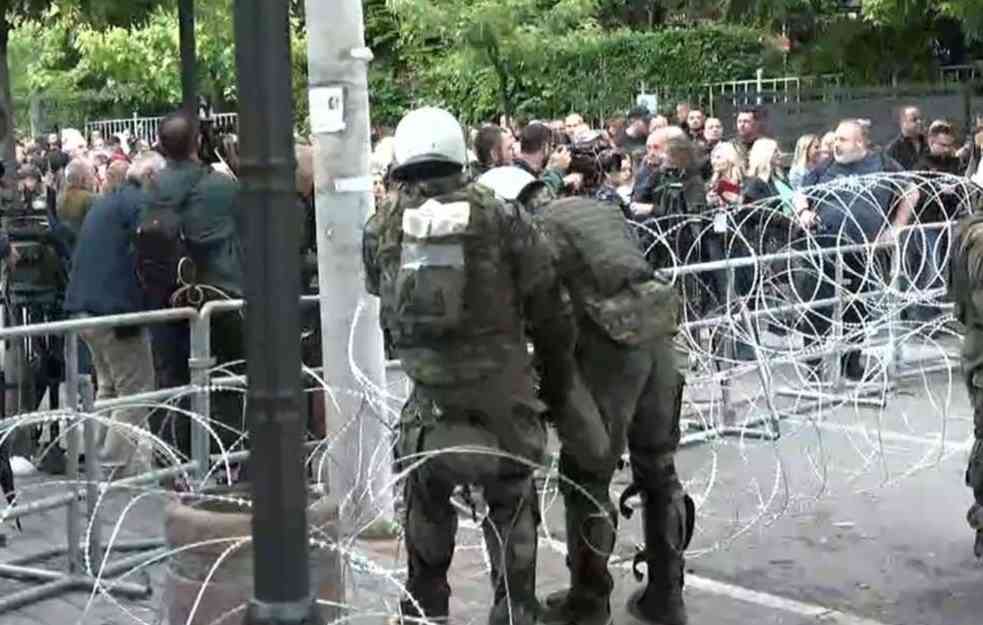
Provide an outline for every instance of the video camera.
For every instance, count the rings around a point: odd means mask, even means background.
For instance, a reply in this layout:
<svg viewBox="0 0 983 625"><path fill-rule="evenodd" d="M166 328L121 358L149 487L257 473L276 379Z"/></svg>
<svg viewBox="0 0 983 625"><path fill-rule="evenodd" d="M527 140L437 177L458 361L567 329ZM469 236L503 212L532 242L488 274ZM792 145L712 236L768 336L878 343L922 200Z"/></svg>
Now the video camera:
<svg viewBox="0 0 983 625"><path fill-rule="evenodd" d="M201 138L199 150L199 158L202 163L209 165L225 161L227 164L231 160L224 141L225 137L239 133L237 121L225 120L221 122L216 121L213 107L204 96L199 96L198 113L199 130Z"/></svg>
<svg viewBox="0 0 983 625"><path fill-rule="evenodd" d="M578 138L578 140L567 145L571 158L569 172L583 175L582 193L587 194L592 193L594 189L604 181L604 174L600 159L601 155L613 147L607 139L600 133L593 133L588 136Z"/></svg>

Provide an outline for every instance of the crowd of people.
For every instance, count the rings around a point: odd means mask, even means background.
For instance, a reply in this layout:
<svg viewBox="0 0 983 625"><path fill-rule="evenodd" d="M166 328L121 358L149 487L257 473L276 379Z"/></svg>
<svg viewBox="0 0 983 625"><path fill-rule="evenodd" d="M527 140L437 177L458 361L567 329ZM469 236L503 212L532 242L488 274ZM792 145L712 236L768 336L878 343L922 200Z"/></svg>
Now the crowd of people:
<svg viewBox="0 0 983 625"><path fill-rule="evenodd" d="M104 139L97 131L87 138L73 129L18 145L17 187L6 194L7 219L40 218L58 253L63 283L47 285L27 285L36 290L48 286L64 295L56 315L72 318L133 313L191 303L199 305L213 298L241 298L243 265L241 216L237 208L238 184L233 173L220 162L217 167L201 160L199 127L191 118L178 113L163 120L156 145L121 134ZM188 384L189 333L185 321L153 325L90 329L80 331L79 373L93 377L99 400ZM129 428L148 428L148 411L140 406L117 409L111 417L123 426L102 429L100 460L107 471L117 476L139 474L152 468L152 453L146 441ZM243 354L240 319L235 315L220 315L214 320L211 337L213 353L222 363L240 360ZM160 285L154 272L153 245L180 245L186 255L180 264L194 269ZM242 429L241 398L238 393L217 393L213 398L214 414L226 426L222 439L232 442ZM190 450L188 421L155 414L157 431L186 454ZM38 260L19 252L32 243L19 241L12 235L3 248L9 266L19 268ZM180 240L160 239L163 213L176 215L172 230ZM34 310L37 304L28 300L24 308Z"/></svg>
<svg viewBox="0 0 983 625"><path fill-rule="evenodd" d="M878 180L871 174L917 172L923 178L950 176L983 185L983 112L976 117L974 126L963 134L955 123L942 118L927 123L917 105L899 110L897 137L885 146L874 144L869 119L846 119L835 128L799 137L774 137L767 127L767 111L759 107L742 108L733 120L721 120L681 102L672 115L651 115L643 107L607 121L603 128L591 128L578 113L561 120L533 121L521 127L489 124L470 130L469 173L477 181L488 171L503 168L519 169L535 177L559 196L587 196L617 205L628 220L636 224L647 257L655 269L818 245L883 242L902 232L905 273L911 285L922 289L941 286L948 246L945 230L930 225L955 219L960 208L955 193L920 192L915 183L899 189L897 180ZM698 315L709 315L727 299L726 274L722 271L701 272ZM802 273L793 286L805 301L832 296L832 263ZM387 173L392 165L392 138L379 133L372 160L378 201L382 201L389 187ZM863 180L862 189L837 191L838 200L812 198L809 189L820 184L852 179ZM760 273L747 266L736 271L734 288L737 296L749 296L759 284ZM803 321L804 334L818 338L829 330L829 311L818 309ZM927 323L940 315L939 307L921 304L904 309L904 318ZM863 276L874 254L853 254L845 261ZM856 351L843 363L850 377L864 375ZM847 310L847 322L866 317L859 301ZM736 358L754 359L750 345L738 342ZM864 280L856 289L871 289L873 280Z"/></svg>
<svg viewBox="0 0 983 625"><path fill-rule="evenodd" d="M400 608L403 619L447 619L457 511L449 501L457 486L479 485L489 506L484 529L495 596L488 623L610 624L613 581L608 569L621 516L640 510L644 544L633 563L646 565L647 580L628 597L627 610L639 622L680 625L689 622L683 594L685 552L694 531L696 507L680 480L675 463L685 380L675 362L680 289L665 277L672 265L761 254L771 246L824 252L836 247L843 265L795 253L787 257L809 260L787 284L800 301L812 304L796 324L810 357L806 367L818 375L820 344L838 323L845 349L840 363L847 378L863 381L868 366L863 350L872 315L863 296L876 285L881 248L901 249L905 277L916 290L933 287L943 276L948 224L978 209L983 115L965 143L946 119L925 125L916 106L899 112L899 136L886 147L874 146L869 120L844 118L831 132L796 138L791 156L766 130L760 110L742 110L736 117L734 138L725 141L723 123L681 104L673 121L638 110L593 131L578 114L554 122L531 122L520 129L488 124L467 134L449 112L427 106L405 115L392 137L379 137L373 156L378 208L366 227L362 250L368 292L381 298L380 324L414 386L400 419L397 465L406 470L406 550L408 577ZM569 587L540 600L535 585L539 498L531 469L545 461L547 423L554 425L560 446L559 487L563 499ZM735 272L732 288L718 271L706 271L709 288L720 298L729 287L751 308L760 274L751 262ZM632 480L616 505L611 496L612 477L627 449ZM976 442L967 480L980 493L982 443ZM919 322L940 316L924 297L924 310L907 307L908 319ZM979 279L979 257L964 272ZM833 300L843 304L842 320L832 315Z"/></svg>

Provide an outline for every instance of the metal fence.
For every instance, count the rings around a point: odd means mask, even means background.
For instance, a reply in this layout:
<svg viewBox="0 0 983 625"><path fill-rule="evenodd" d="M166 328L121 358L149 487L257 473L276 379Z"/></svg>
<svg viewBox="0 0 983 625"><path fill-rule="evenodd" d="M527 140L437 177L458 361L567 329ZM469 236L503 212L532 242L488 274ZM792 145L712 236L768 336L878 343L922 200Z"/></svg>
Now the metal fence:
<svg viewBox="0 0 983 625"><path fill-rule="evenodd" d="M80 450L77 436L68 436L67 482L80 485L79 452L85 451L85 486L74 486L71 492L0 508L0 520L16 518L60 507L67 507L67 548L50 549L26 559L0 564L0 576L34 580L42 585L0 598L0 613L70 590L91 589L100 581L82 572L79 554L83 515L80 503L87 502L85 514L91 534L85 547L98 554L101 548L96 500L103 491L153 483L169 476L185 476L190 482L206 480L216 463L234 462L248 457L249 451L210 456L210 392L214 386L247 385L246 376L211 376L216 363L210 347L211 317L243 308L243 300L210 302L200 310L185 308L62 321L0 329L0 341L41 336L63 336L65 340L67 406L63 409L67 433L82 427L84 444ZM853 301L876 297L901 299L901 237L894 241L791 251L681 266L661 272L674 281L691 274L727 271L727 304L720 315L682 323L680 335L693 336L701 329L724 325L749 325L761 317L833 306L833 323L842 323L845 308ZM696 381L720 385L719 420L687 420L682 445L698 444L714 438L733 435L778 438L782 419L826 404L844 389L838 355L857 346L843 344L841 331L820 351L779 358L766 358L757 346L757 369L766 407L761 413L739 422L734 419L734 407L743 400L731 398L730 385L739 368L722 366L719 373ZM190 336L190 384L101 402L93 401L91 386L79 379L77 361L79 332L86 329L144 325L188 320ZM172 401L190 395L192 412L202 419L191 423L191 460L183 463L174 455L174 465L135 477L102 484L96 449L96 424L85 415L104 408ZM835 257L835 282L843 283L845 270L844 254L885 250L891 257L888 287L879 291L810 301L786 302L753 310L734 304L738 301L734 289L737 268L811 257ZM778 364L819 356L826 358L830 365L829 385L817 390L778 388L768 371ZM886 338L868 341L863 347L886 346L892 358L886 372L893 383L913 373L905 370L899 356L898 305L884 322L888 330ZM156 551L119 560L101 570L100 578L106 578L161 555ZM26 567L24 563L66 552L69 566L64 573ZM144 584L110 583L116 592L142 597L150 591ZM922 363L917 373L951 368L956 360L944 356L938 362ZM774 399L792 393L798 398L793 408L778 408ZM113 549L142 549L160 546L160 541L145 541L131 545L114 545ZM887 395L872 399L848 398L852 402L885 405ZM951 227L955 222L910 226L907 230ZM318 302L319 296L305 296L302 302ZM389 362L386 370L397 371L398 362ZM724 355L733 354L734 344L730 341ZM0 428L0 436L9 435L9 428ZM50 414L36 413L39 418L50 418ZM938 297L941 289L929 294Z"/></svg>
<svg viewBox="0 0 983 625"><path fill-rule="evenodd" d="M758 105L800 103L803 99L803 92L814 92L827 89L839 89L843 87L843 74L826 74L811 76L796 76L766 77L763 69L758 69L754 78L689 85L668 85L652 87L642 84L640 93L636 98L636 104L646 104L650 111L654 112L685 99L695 106L701 107L709 116L720 116L720 102L730 101L732 106L754 102ZM939 68L938 81L945 85L965 84L983 78L983 61L971 64L944 66Z"/></svg>
<svg viewBox="0 0 983 625"><path fill-rule="evenodd" d="M132 118L128 118L87 122L85 126L86 135L90 137L93 132L99 132L103 137L107 137L127 132L131 136L151 142L156 141L160 124L165 117L139 117L135 112ZM217 125L236 125L238 117L237 113L220 113L213 115Z"/></svg>

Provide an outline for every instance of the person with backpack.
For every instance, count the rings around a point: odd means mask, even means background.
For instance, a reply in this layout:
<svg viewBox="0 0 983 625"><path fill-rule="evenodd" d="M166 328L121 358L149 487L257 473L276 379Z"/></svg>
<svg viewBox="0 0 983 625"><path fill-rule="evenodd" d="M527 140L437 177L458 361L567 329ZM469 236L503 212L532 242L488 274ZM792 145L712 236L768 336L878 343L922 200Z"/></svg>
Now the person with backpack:
<svg viewBox="0 0 983 625"><path fill-rule="evenodd" d="M243 261L241 217L237 202L238 182L200 162L198 155L200 139L193 119L181 111L167 116L161 123L159 131L160 148L166 159L166 167L161 173L156 190L142 213L135 240L138 277L153 309L175 306L201 306L214 299L237 299L243 297ZM157 325L154 330L154 348L159 384L165 388L189 383L189 336L186 322ZM211 353L218 364L242 360L244 352L241 314L221 312L212 318ZM243 430L242 393L217 391L212 398L212 416L226 426L217 428L227 444L236 441ZM176 441L183 452L189 451L190 424L182 418Z"/></svg>
<svg viewBox="0 0 983 625"><path fill-rule="evenodd" d="M636 494L641 496L644 548L635 558L635 563L645 563L649 581L630 596L627 610L640 622L664 625L686 625L688 619L683 596L684 554L694 531L695 505L683 488L674 465L680 437L680 421L684 379L676 366L673 339L678 330L680 300L672 283L655 278L620 210L608 203L580 197L555 200L549 188L535 189L533 179L511 188L490 177L483 178L503 198L513 197L532 213L550 241L557 273L570 295L577 325L575 384L583 383L589 392L557 418L562 421L576 418L566 411L598 411L608 434L608 445L600 460L583 450L584 443L558 427L560 488L563 495L570 588L548 595L540 622L549 625L608 625L612 617L610 599L615 585L607 565L616 543L618 512L609 495L612 480L627 444L633 481L621 496L621 513L630 518L632 511L625 503Z"/></svg>
<svg viewBox="0 0 983 625"><path fill-rule="evenodd" d="M405 520L408 572L401 609L403 622L448 619L450 591L447 575L453 556L458 513L449 500L457 486L479 485L490 510L483 525L490 560L494 600L488 622L492 625L534 625L539 608L535 593L537 534L540 519L533 470L545 461L547 435L543 416L547 406L566 397L571 386L574 326L545 242L524 211L501 203L487 187L467 182L465 134L459 122L445 110L426 107L407 113L395 131L393 180L397 189L367 224L362 246L367 290L381 300L381 320L414 387L401 416L397 461L407 471ZM546 402L538 398L527 336L531 337L544 374L540 382Z"/></svg>
<svg viewBox="0 0 983 625"><path fill-rule="evenodd" d="M132 243L142 212L150 200L152 190L164 166L164 159L156 153L147 153L131 166L125 183L119 188L96 199L79 232L64 304L66 314L79 318L94 316L136 313L146 309L146 297L137 280L136 263ZM153 391L156 385L149 328L136 325L82 330L79 335L90 350L98 381L98 401ZM125 427L102 428L100 460L113 478L137 475L151 469L150 447L145 440L142 444L134 444L135 433ZM145 428L148 411L140 406L113 410L112 420L126 426Z"/></svg>

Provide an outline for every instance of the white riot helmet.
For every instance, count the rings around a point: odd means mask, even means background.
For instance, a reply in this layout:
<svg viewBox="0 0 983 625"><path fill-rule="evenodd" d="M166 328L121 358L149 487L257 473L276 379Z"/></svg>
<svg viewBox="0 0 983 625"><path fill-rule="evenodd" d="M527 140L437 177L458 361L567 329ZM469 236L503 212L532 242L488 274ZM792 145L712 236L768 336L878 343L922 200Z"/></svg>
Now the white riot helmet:
<svg viewBox="0 0 983 625"><path fill-rule="evenodd" d="M467 150L463 130L457 120L447 111L433 107L423 107L410 112L402 118L394 133L393 147L395 167L392 172L393 179L402 179L418 177L425 168L427 177L452 173L463 170L467 163Z"/></svg>
<svg viewBox="0 0 983 625"><path fill-rule="evenodd" d="M545 185L526 171L518 167L512 166L504 166L491 169L479 177L476 182L491 189L500 199L510 201L523 201L532 193L533 189Z"/></svg>

